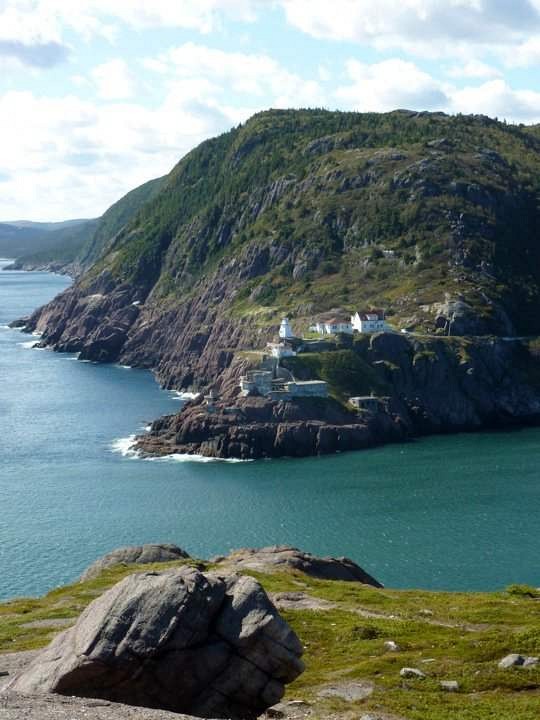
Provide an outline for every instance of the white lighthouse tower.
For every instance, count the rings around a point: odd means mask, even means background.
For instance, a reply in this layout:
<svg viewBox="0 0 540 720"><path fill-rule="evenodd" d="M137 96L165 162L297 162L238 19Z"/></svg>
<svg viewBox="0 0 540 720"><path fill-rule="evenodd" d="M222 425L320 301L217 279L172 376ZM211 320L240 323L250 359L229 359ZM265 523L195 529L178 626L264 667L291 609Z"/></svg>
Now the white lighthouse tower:
<svg viewBox="0 0 540 720"><path fill-rule="evenodd" d="M290 325L288 318L283 318L280 325L279 334L280 339L290 339L295 338Z"/></svg>

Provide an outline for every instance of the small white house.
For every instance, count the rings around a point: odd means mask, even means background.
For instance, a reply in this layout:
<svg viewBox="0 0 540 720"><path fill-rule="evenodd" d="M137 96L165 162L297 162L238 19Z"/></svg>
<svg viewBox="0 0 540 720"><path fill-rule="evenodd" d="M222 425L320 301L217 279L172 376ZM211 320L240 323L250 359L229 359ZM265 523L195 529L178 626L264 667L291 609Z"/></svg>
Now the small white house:
<svg viewBox="0 0 540 720"><path fill-rule="evenodd" d="M289 322L288 318L283 318L280 325L279 334L280 339L290 339L295 337Z"/></svg>
<svg viewBox="0 0 540 720"><path fill-rule="evenodd" d="M351 318L351 323L353 330L362 333L371 333L380 332L384 330L386 326L384 312L383 310L371 310L364 312L356 312Z"/></svg>
<svg viewBox="0 0 540 720"><path fill-rule="evenodd" d="M267 348L270 350L272 357L279 359L289 357L293 357L297 355L293 348L289 343L283 342L279 343L267 343Z"/></svg>
<svg viewBox="0 0 540 720"><path fill-rule="evenodd" d="M351 322L340 318L334 318L323 322L318 322L310 328L321 335L328 335L340 333L353 334L353 328Z"/></svg>

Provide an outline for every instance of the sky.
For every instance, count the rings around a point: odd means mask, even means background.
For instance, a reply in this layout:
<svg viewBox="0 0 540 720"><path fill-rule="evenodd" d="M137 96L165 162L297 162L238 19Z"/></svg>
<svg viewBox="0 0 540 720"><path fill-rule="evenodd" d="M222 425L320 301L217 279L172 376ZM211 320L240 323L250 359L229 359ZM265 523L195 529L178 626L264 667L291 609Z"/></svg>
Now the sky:
<svg viewBox="0 0 540 720"><path fill-rule="evenodd" d="M397 108L483 114L518 123L540 123L540 0L0 0L0 220L54 220L99 216L121 196L144 181L167 173L183 155L202 141L244 121L255 112L270 108L315 107L362 111L388 111Z"/></svg>

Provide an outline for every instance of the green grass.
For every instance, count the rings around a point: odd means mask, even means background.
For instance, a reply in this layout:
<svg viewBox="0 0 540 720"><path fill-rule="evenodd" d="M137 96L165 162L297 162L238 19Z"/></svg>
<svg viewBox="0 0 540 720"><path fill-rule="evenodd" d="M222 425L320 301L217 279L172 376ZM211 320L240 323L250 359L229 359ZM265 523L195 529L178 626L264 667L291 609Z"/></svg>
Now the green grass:
<svg viewBox="0 0 540 720"><path fill-rule="evenodd" d="M331 712L392 712L411 720L537 720L540 703L540 668L499 670L496 663L508 652L540 655L540 604L537 591L526 586L511 586L505 591L490 593L457 593L383 589L379 590L353 583L316 580L297 572L267 574L247 572L257 578L268 592L302 591L335 604L336 608L322 611L289 610L282 613L304 643L306 671L287 689L287 698L303 699L314 704L314 718L325 718ZM0 605L0 653L42 647L58 630L24 627L31 621L58 618L74 619L93 599L129 573L143 570L140 566L120 566L108 570L96 579L59 588L38 599L21 599ZM316 694L324 684L348 680L369 680L376 686L373 695L364 701L349 703L336 699L319 699ZM401 680L398 670L405 666L419 667L428 677L424 680ZM459 693L451 694L441 691L440 680L458 680L460 687ZM401 649L398 653L385 652L383 642L388 639L396 641ZM180 565L176 562L145 566L144 570L159 570Z"/></svg>

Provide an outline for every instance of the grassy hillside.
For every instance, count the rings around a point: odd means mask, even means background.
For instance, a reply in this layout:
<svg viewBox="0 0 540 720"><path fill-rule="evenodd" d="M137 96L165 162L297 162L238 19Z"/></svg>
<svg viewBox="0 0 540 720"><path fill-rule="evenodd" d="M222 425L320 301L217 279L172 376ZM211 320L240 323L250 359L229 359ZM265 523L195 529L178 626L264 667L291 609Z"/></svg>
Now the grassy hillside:
<svg viewBox="0 0 540 720"><path fill-rule="evenodd" d="M376 589L354 583L314 580L300 573L257 574L248 572L258 578L269 593L300 593L320 609L286 609L282 613L304 643L306 670L287 690L287 698L310 702L314 720L330 716L358 717L364 713L393 713L410 720L537 720L540 700L540 667L497 669L498 661L510 651L530 655L540 655L540 596L537 590L523 586L512 586L505 591L489 593L460 593ZM0 653L43 647L58 631L48 621L76 618L92 600L127 574L139 570L141 566L119 566L106 571L98 579L57 589L42 598L18 600L0 605ZM322 698L319 693L329 684L342 686L352 682L372 683L373 692L367 699L350 702L337 698ZM426 675L425 679L403 680L398 673L402 667L419 667ZM460 691L453 693L444 692L439 685L441 680L457 680ZM394 640L401 647L398 652L384 651L385 640ZM145 566L145 570L157 570L178 564Z"/></svg>
<svg viewBox="0 0 540 720"><path fill-rule="evenodd" d="M253 116L246 124L206 142L186 156L167 177L159 193L117 235L105 257L96 264L96 272L107 266L117 277L154 290L154 296L178 302L196 293L198 284L234 258L255 257L257 266L232 293L229 313L265 324L286 312L307 323L313 313L338 308L348 311L368 304L384 306L398 326L428 327L438 312L434 304L460 298L485 327L499 328L501 313L507 312L519 333L539 333L540 246L539 241L540 139L535 128L507 125L482 116L458 116L400 111L380 115L307 110L303 111L270 111Z"/></svg>
<svg viewBox="0 0 540 720"><path fill-rule="evenodd" d="M84 267L90 267L107 249L123 226L130 221L143 205L154 198L161 189L163 178L159 178L147 182L131 191L110 207L99 220L98 224L77 255L78 262Z"/></svg>
<svg viewBox="0 0 540 720"><path fill-rule="evenodd" d="M4 257L15 258L36 253L47 253L58 246L64 246L67 251L73 237L73 247L77 246L77 238L82 235L92 222L87 220L72 220L63 222L49 223L27 222L23 221L11 223L0 223L0 256Z"/></svg>
<svg viewBox="0 0 540 720"><path fill-rule="evenodd" d="M44 231L45 237L40 242L37 251L15 252L15 245L13 254L17 257L16 267L28 267L54 265L70 266L74 269L87 269L105 252L117 233L138 211L145 203L156 195L162 185L162 179L158 178L135 188L115 203L98 219L84 221L53 224ZM29 232L37 232L33 223L22 225L19 230ZM0 227L0 242L2 236Z"/></svg>

